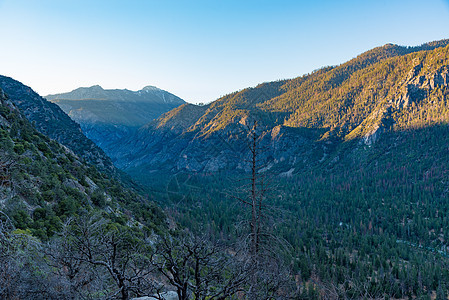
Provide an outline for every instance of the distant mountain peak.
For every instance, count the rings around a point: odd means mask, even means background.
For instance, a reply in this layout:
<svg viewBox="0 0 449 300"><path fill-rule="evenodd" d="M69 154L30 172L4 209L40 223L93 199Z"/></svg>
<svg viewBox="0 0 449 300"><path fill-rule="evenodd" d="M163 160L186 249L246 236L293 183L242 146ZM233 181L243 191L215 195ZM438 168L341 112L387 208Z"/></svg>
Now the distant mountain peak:
<svg viewBox="0 0 449 300"><path fill-rule="evenodd" d="M140 127L157 118L161 115L185 103L182 99L168 92L151 85L145 86L142 90L134 91L126 89L104 89L98 85L95 85L87 88L83 87L67 93L46 96L48 100L57 104L75 121L79 123L84 133L108 153L111 153L112 149L108 148L109 144L119 139L124 136L130 135Z"/></svg>
<svg viewBox="0 0 449 300"><path fill-rule="evenodd" d="M142 91L158 91L162 90L154 86L148 85L149 86L145 86L143 89L142 87Z"/></svg>
<svg viewBox="0 0 449 300"><path fill-rule="evenodd" d="M80 87L73 90L71 91L74 92L81 91L86 92L84 91L93 92L101 92L106 91L99 85L92 85L94 86L86 87Z"/></svg>
<svg viewBox="0 0 449 300"><path fill-rule="evenodd" d="M87 88L87 89L100 90L105 90L99 85L94 85L92 86Z"/></svg>

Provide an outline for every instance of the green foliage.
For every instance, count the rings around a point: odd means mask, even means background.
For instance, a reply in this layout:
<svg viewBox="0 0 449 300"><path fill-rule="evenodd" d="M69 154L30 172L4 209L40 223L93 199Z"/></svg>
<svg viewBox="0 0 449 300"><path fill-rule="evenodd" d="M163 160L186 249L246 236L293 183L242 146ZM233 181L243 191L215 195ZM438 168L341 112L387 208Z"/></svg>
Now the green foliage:
<svg viewBox="0 0 449 300"><path fill-rule="evenodd" d="M25 229L29 228L32 222L32 220L28 214L27 212L22 209L20 209L16 211L15 212L12 216L12 219L13 217L15 227L21 229Z"/></svg>
<svg viewBox="0 0 449 300"><path fill-rule="evenodd" d="M25 151L24 145L19 143L16 143L14 146L14 152L15 152L20 155L24 153Z"/></svg>
<svg viewBox="0 0 449 300"><path fill-rule="evenodd" d="M293 178L280 179L275 193L267 202L277 209L268 210L274 217L271 225L275 235L291 244L291 249L283 254L298 276L300 299L318 299L323 291L333 290L335 298L408 298L428 299L432 292L440 299L446 298L449 279L449 259L447 242L449 238L449 211L447 178L449 162L448 150L449 94L447 85L431 85L431 79L447 69L449 62L449 46L440 49L430 45L414 49L387 45L366 53L341 66L325 68L297 79L267 83L228 95L206 106L184 105L168 113L146 129L170 130L185 137L210 137L218 131L225 132L242 123L249 114L258 115L268 137L275 126L284 127L312 141L317 148L305 148L309 153L296 164ZM112 236L117 233L123 234L124 248L142 240L144 234L165 228L166 219L160 208L127 189L118 181L111 179L67 152L55 142L36 132L16 110L1 108L0 113L11 125L0 130L0 145L7 154L23 164L11 173L21 194L15 198L33 204L33 212L19 206L12 216L15 226L45 241L61 228L62 222L85 212L107 207L105 231ZM153 179L151 192L162 203L177 205L173 212L180 224L198 232L206 230L213 238L233 243L236 239L242 208L222 192L236 187L220 173L215 176L177 174L179 180L163 184L165 178ZM375 145L368 146L359 140L377 126L385 130ZM330 152L323 151L325 147L332 148Z"/></svg>
<svg viewBox="0 0 449 300"><path fill-rule="evenodd" d="M74 215L77 211L79 207L79 203L76 201L70 196L67 197L62 199L58 201L56 205L53 208L57 216L69 216Z"/></svg>
<svg viewBox="0 0 449 300"><path fill-rule="evenodd" d="M29 230L34 236L46 241L61 229L62 222L81 213L81 211L87 211L104 208L108 205L114 208L115 213L106 216L112 221L123 226L135 218L141 221L147 231L154 231L163 230L165 217L161 210L148 201L144 201L137 193L124 187L123 183L111 178L107 175L98 171L96 167L87 164L67 151L57 142L36 131L32 126L14 106L10 107L0 99L1 116L6 119L8 125L0 129L0 164L7 160L8 176L14 191L18 193L7 205L7 210L11 212L15 227L22 230Z"/></svg>
<svg viewBox="0 0 449 300"><path fill-rule="evenodd" d="M268 132L278 125L297 128L323 129L322 136L326 139L330 138L349 139L361 137L378 124L390 129L393 124L395 129L413 128L417 126L432 125L439 122L447 122L449 118L446 98L447 88L430 83L439 71L444 73L449 61L447 40L434 44L411 48L388 45L371 50L340 66L324 68L309 74L294 79L261 84L223 97L206 106L183 105L159 118L154 128L158 130L166 128L184 134L191 132L205 136L209 136L215 132L231 130L236 124L250 115L257 117ZM398 103L407 96L410 100L408 105ZM412 93L409 89L409 85L418 87ZM426 86L419 86L419 81ZM424 102L419 101L424 98Z"/></svg>
<svg viewBox="0 0 449 300"><path fill-rule="evenodd" d="M91 198L91 200L93 204L101 208L103 208L106 204L106 199L103 193L100 192L102 191L96 190L92 193Z"/></svg>
<svg viewBox="0 0 449 300"><path fill-rule="evenodd" d="M37 144L37 148L47 157L51 157L51 151L50 149L44 141L42 141Z"/></svg>
<svg viewBox="0 0 449 300"><path fill-rule="evenodd" d="M268 205L274 207L273 226L277 236L284 238L293 248L288 257L303 286L301 297L306 297L311 280L322 282L323 286L336 286L349 298L371 298L388 296L395 299L413 296L426 298L432 292L436 292L441 282L449 282L449 258L447 243L449 236L449 211L447 175L449 171L449 158L448 154L449 136L447 124L417 129L387 133L373 146L369 147L352 140L343 146L353 151L341 151L338 162L333 162L333 156L319 166L301 171L290 179L275 178L277 185ZM241 207L225 195L224 191L234 190L237 180L224 180L225 176L194 176L190 174L188 182L177 187L176 194L187 196L181 201L161 189L161 193L166 195L165 203L176 201L179 223L199 232L207 228L216 238L233 240L236 234L234 225L240 223ZM155 182L153 191L171 184ZM446 290L443 284L439 293L443 294ZM184 182L182 176L178 176L178 182Z"/></svg>
<svg viewBox="0 0 449 300"><path fill-rule="evenodd" d="M46 208L36 208L33 212L32 216L33 222L31 226L31 230L32 234L42 240L48 240L48 238L54 235L54 233L61 230L62 223L59 217L55 215L53 211Z"/></svg>

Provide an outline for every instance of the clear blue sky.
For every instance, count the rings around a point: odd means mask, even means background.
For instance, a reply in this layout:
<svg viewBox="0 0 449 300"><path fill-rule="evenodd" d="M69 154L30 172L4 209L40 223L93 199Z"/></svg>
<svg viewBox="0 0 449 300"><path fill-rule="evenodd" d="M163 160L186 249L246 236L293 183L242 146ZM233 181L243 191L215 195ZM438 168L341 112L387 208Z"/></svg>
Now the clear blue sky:
<svg viewBox="0 0 449 300"><path fill-rule="evenodd" d="M0 74L12 77L30 86L42 95L69 91L81 86L99 84L105 88L125 88L137 90L147 85L154 85L171 92L190 102L209 102L225 94L266 81L296 77L326 65L340 64L371 48L388 43L412 46L449 37L449 0L318 0L314 1L260 0L202 0L126 0L0 0Z"/></svg>

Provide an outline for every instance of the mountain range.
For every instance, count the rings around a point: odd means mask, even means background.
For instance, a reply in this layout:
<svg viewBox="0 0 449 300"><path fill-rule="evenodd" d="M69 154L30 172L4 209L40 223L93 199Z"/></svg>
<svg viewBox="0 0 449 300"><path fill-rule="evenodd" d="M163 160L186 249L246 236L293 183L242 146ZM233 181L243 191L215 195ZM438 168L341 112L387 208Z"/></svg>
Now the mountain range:
<svg viewBox="0 0 449 300"><path fill-rule="evenodd" d="M370 50L339 66L327 67L297 78L266 83L227 95L207 105L201 106L185 103L142 127L134 134L122 139L112 147L109 153L115 164L137 178L168 171L174 174L181 172L211 174L215 172L230 171L244 172L249 171L241 159L249 155L249 151L242 142L250 120L257 120L259 125L258 138L261 147L266 149L260 156L261 162L266 168L277 174L288 176L314 167L326 169L338 163L342 157L349 157L358 150L372 147L387 133L400 134L405 131L443 124L449 121L447 113L447 97L449 81L449 40L444 40L413 47L406 47L390 44Z"/></svg>
<svg viewBox="0 0 449 300"><path fill-rule="evenodd" d="M147 86L138 91L132 91L125 89L104 89L97 85L91 87L83 88L79 88L67 93L51 95L44 97L54 103L60 106L62 110L81 126L81 128L85 135L101 147L108 154L112 153L110 146L124 138L135 133L138 128L174 108L185 103L182 99L168 92L152 86Z"/></svg>
<svg viewBox="0 0 449 300"><path fill-rule="evenodd" d="M172 292L178 282L170 281L178 274L189 276L183 284L196 292L201 275L209 275L207 287L213 293L236 274L243 257L235 250L250 237L246 195L259 199L263 228L277 245L263 238L262 245L268 249L270 265L261 273L260 290L273 280L269 268L286 264L288 270L275 276L289 281L288 285L275 287L269 294L276 299L320 299L447 298L449 235L448 179L449 169L449 39L413 47L405 47L389 44L370 50L339 66L326 67L297 78L265 83L227 95L207 105L193 105L177 100L174 108L158 117L134 116L142 93L163 93L151 86L137 92L118 90L108 91L96 86L77 90L56 105L39 96L30 88L11 78L0 76L0 253L0 297L35 299L37 294L47 298L114 298L122 292L121 299ZM81 123L91 124L103 139L113 139L109 144L98 142L112 158L85 136L81 127L59 108L72 102ZM146 198L125 187L113 162L149 188ZM165 273L170 285L162 281L144 291L135 287L147 281L149 273L160 279ZM198 270L198 261L204 261L202 253L213 253L212 264ZM248 180L250 158L256 158L257 167ZM187 238L192 233L205 233L193 244ZM150 199L154 199L166 207L169 218ZM231 248L209 248L209 238L214 245L227 244ZM236 258L236 265L227 263L223 258ZM137 103L135 107L122 105L123 101ZM251 285L239 283L236 292ZM102 125L110 128L103 137ZM104 112L110 107L111 119ZM248 146L249 137L256 147ZM252 194L251 183L258 188ZM293 297L284 296L289 289Z"/></svg>

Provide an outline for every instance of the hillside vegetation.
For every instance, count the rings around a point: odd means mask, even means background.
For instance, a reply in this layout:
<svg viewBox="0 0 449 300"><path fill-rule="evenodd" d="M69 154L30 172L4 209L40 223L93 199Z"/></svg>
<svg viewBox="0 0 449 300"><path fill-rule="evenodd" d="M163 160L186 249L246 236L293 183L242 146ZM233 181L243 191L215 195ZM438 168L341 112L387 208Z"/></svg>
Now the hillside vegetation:
<svg viewBox="0 0 449 300"><path fill-rule="evenodd" d="M0 88L0 299L120 299L125 300L142 296L153 296L160 300L175 296L179 299L232 299L238 293L249 299L264 299L268 297L284 298L295 293L295 288L288 268L279 268L277 261L257 259L257 264L248 253L244 242L232 244L224 241L214 240L206 233L196 236L170 218L151 199L145 198L128 188L121 182L104 173L74 154L71 150L37 131L11 99Z"/></svg>
<svg viewBox="0 0 449 300"><path fill-rule="evenodd" d="M446 299L449 288L449 150L448 108L449 84L449 41L445 40L414 47L403 47L389 44L369 51L339 66L326 67L294 79L266 83L227 95L207 105L183 104L138 129L134 134L112 143L114 163L145 185L149 197L164 207L171 217L166 218L158 207L84 162L82 157L35 130L13 102L1 93L1 161L5 175L1 178L0 249L8 255L1 256L0 277L0 294L31 299L36 294L49 298L127 298L146 295L163 296L176 294L179 299ZM32 111L25 106L24 115L32 119ZM2 274L17 274L12 281Z"/></svg>
<svg viewBox="0 0 449 300"><path fill-rule="evenodd" d="M447 107L449 51L448 41L444 40L415 47L403 47L389 44L369 51L340 66L323 68L313 73L289 80L266 83L225 96L205 106L186 104L171 111L143 127L134 135L123 139L115 145L112 157L117 166L138 177L161 169L174 171L207 172L237 170L244 171L232 153L245 151L241 146L242 134L249 119L257 119L261 130L260 138L268 150L264 158L266 164L271 164L278 174L294 169L294 173L316 164L327 165L330 159L339 155L338 149L346 149L345 142L360 141L366 145L370 145L380 138L384 132L396 132L442 124L448 121Z"/></svg>
<svg viewBox="0 0 449 300"><path fill-rule="evenodd" d="M0 86L8 96L10 100L18 107L29 121L33 123L36 129L41 133L55 140L71 149L77 155L96 166L101 170L115 175L117 172L110 159L103 150L86 137L81 131L80 126L67 116L58 106L47 101L35 92L29 87L11 78L4 76L0 76Z"/></svg>
<svg viewBox="0 0 449 300"><path fill-rule="evenodd" d="M156 229L156 225L164 224L162 211L131 190L124 188L121 183L100 172L93 165L87 165L71 151L57 142L40 133L33 127L10 99L0 90L1 101L0 105L0 166L2 170L0 181L0 209L5 213L10 216L15 227L25 231L43 240L50 238L56 231L60 230L63 222L85 210L102 209L111 213L111 217L125 224L129 218L125 213L128 209L131 214L145 216L140 220L151 230Z"/></svg>
<svg viewBox="0 0 449 300"><path fill-rule="evenodd" d="M262 149L258 157L259 173L271 178L271 193L268 198L273 231L288 242L294 249L289 253L301 292L300 299L322 299L431 298L446 299L448 287L448 192L449 154L448 106L449 84L449 46L447 40L414 47L402 47L390 44L369 51L340 66L327 67L296 79L265 83L223 97L205 106L183 105L141 128L137 134L117 145L119 155L113 157L117 165L145 183L152 192L158 191L165 201L179 210L179 220L183 225L198 231L209 228L219 237L235 238L242 216L241 207L229 195L251 170L249 166L248 127L254 119L259 122L258 143Z"/></svg>

